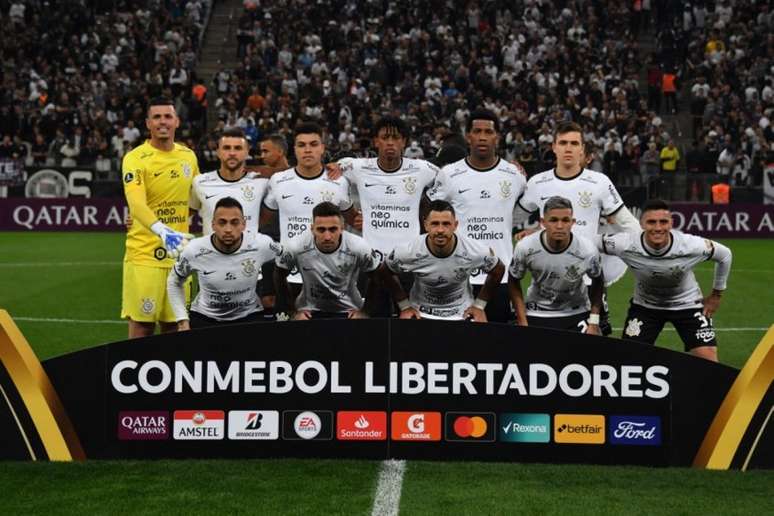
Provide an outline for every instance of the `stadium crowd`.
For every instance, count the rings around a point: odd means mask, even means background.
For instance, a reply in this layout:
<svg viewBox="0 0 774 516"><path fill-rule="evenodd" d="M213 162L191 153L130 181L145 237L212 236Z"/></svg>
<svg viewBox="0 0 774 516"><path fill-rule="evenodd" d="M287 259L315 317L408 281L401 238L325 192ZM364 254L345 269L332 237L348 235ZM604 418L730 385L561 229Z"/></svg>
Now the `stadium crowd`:
<svg viewBox="0 0 774 516"><path fill-rule="evenodd" d="M674 167L697 173L719 173L739 184L759 184L772 139L770 124L774 95L771 56L773 13L767 3L754 0L671 2L658 0L484 1L457 2L436 0L421 3L336 0L325 3L294 0L278 3L245 0L235 35L240 63L236 69L222 69L207 86L199 82L194 69L213 0L173 0L57 3L38 0L0 1L3 95L0 104L0 133L7 141L0 146L1 155L26 157L28 164L95 165L98 170L117 169L122 155L142 141L144 102L159 93L174 98L183 125L177 136L198 152L204 170L215 168L216 134L225 127L238 126L245 130L257 156L257 142L270 133L289 135L299 119L314 120L325 126L329 157L373 154L369 136L374 121L384 114L400 115L412 128L408 157L432 157L451 133L462 133L468 113L481 106L495 111L503 124L501 152L506 159L520 161L530 174L550 167L554 160L550 145L555 124L570 119L581 123L592 154L590 168L603 171L622 188L651 180ZM689 151L673 114L691 121L694 143ZM216 127L207 128L207 87L215 92ZM681 160L662 159L671 139L676 142ZM640 43L654 38L655 48L641 48Z"/></svg>
<svg viewBox="0 0 774 516"><path fill-rule="evenodd" d="M206 112L201 99L192 94L192 86L196 84L195 66L202 36L213 0L92 1L54 2L38 0L0 1L0 46L3 90L0 99L0 133L6 141L4 155L20 157L35 165L96 165L97 169L116 170L124 154L142 141L147 99L162 94L174 98L184 123L179 134L193 146L205 129Z"/></svg>

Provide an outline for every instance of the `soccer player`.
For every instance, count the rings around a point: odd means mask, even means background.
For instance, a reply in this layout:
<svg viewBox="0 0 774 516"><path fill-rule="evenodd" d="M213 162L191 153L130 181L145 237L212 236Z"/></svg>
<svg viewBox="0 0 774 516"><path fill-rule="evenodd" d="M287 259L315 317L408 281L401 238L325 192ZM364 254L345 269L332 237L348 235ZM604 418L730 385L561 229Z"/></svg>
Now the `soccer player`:
<svg viewBox="0 0 774 516"><path fill-rule="evenodd" d="M158 322L162 332L174 331L177 327L175 317L167 298L166 278L174 263L173 259L182 249L188 238L188 207L192 181L199 172L196 156L190 149L174 142L175 132L180 122L171 99L157 98L150 101L146 116L146 125L151 138L125 155L122 164L124 190L132 221L128 229L124 261L121 317L128 319L129 339L152 335Z"/></svg>
<svg viewBox="0 0 774 516"><path fill-rule="evenodd" d="M558 162L554 169L538 173L528 180L524 194L518 204L523 211L516 217L523 218L523 212L531 213L536 212L543 216L545 201L554 196L562 196L572 203L575 222L573 229L575 233L595 241L600 223L600 218L604 217L608 223L613 224L620 230L632 232L639 232L639 223L628 210L615 187L604 174L584 168L586 161L582 129L579 125L573 122L562 122L555 128L552 148ZM624 263L603 255L602 266L607 284L612 284L623 276L626 269ZM609 335L612 331L606 317L607 313L603 296L602 330L605 335ZM520 233L517 238L522 238L532 232L528 230Z"/></svg>
<svg viewBox="0 0 774 516"><path fill-rule="evenodd" d="M383 117L375 125L373 132L373 143L378 152L378 158L344 158L338 162L344 176L354 187L358 196L362 215L362 235L366 242L385 256L398 245L418 236L421 228L420 209L425 189L432 185L438 171L437 167L424 160L404 158L403 153L410 132L404 121L396 117ZM393 304L385 291L380 291L374 310L376 315L388 317L393 313ZM410 287L409 278L403 277L404 289Z"/></svg>
<svg viewBox="0 0 774 516"><path fill-rule="evenodd" d="M620 257L630 268L635 278L635 287L623 331L623 338L654 344L666 322L672 322L684 344L685 350L696 356L717 361L717 345L712 317L719 307L722 295L725 289L732 262L732 255L730 249L719 243L672 229L672 218L669 206L663 200L650 200L643 206L641 218L642 229L638 234L623 233L601 236L597 240L599 249L604 253ZM693 273L695 265L708 260L716 261L712 291L705 299Z"/></svg>
<svg viewBox="0 0 774 516"><path fill-rule="evenodd" d="M385 282L393 291L393 297L397 302L400 309L400 318L421 318L455 320L469 319L478 322L487 322L486 307L501 281L505 268L492 249L456 230L459 224L452 205L447 201L435 200L430 203L423 223L428 235L420 235L394 249L386 259ZM408 297L390 274L412 273L414 277L414 282ZM475 299L470 281L471 274L480 270L486 272L486 280Z"/></svg>
<svg viewBox="0 0 774 516"><path fill-rule="evenodd" d="M372 299L376 283L374 274L381 265L381 255L373 250L362 238L344 230L344 220L340 209L331 202L322 202L313 208L311 229L306 230L287 241L281 256L276 259L275 275L278 292L282 292L289 298L289 306L295 320L306 320L314 318L345 318L358 319L367 317L369 310L364 308L364 301L357 287L357 279L361 273L371 274L367 299ZM297 299L289 290L287 279L290 272L294 268L299 270L303 280L303 287Z"/></svg>
<svg viewBox="0 0 774 516"><path fill-rule="evenodd" d="M217 201L213 212L210 235L194 239L183 251L167 278L167 290L179 331L217 325L262 321L263 308L256 292L256 284L259 279L261 265L281 254L282 247L267 236L259 233L246 231L246 219L239 201L231 197L223 197ZM190 313L186 312L183 284L192 273L197 275L199 290L191 305Z"/></svg>
<svg viewBox="0 0 774 516"><path fill-rule="evenodd" d="M260 155L263 162L262 172L265 177L269 178L275 173L289 169L289 164L287 158L287 142L284 136L277 134L271 134L259 143L259 149ZM276 300L273 277L274 273L274 261L269 261L262 266L262 275L265 280L260 283L261 295L261 300L264 307L264 318L273 319ZM270 217L270 220L262 220L261 230L275 240L280 240L279 224L277 217Z"/></svg>
<svg viewBox="0 0 774 516"><path fill-rule="evenodd" d="M469 115L466 130L466 138L469 149L469 156L442 168L428 194L429 199L449 201L456 211L463 235L494 250L497 257L504 263L509 263L512 255L513 214L517 201L523 193L526 181L517 167L498 157L497 148L500 137L500 123L498 117L490 110L476 110ZM506 322L512 319L512 313L508 302L507 280L503 277L503 284L498 286L487 308L488 321ZM481 271L474 271L471 281L474 286L474 292L478 295L487 278Z"/></svg>
<svg viewBox="0 0 774 516"><path fill-rule="evenodd" d="M297 235L302 233L311 227L313 207L322 202L332 202L350 217L352 205L349 194L349 181L343 177L336 179L330 178L322 162L325 147L322 141L322 129L316 123L302 123L295 130L294 150L297 162L296 167L272 175L269 182L269 190L263 203L268 209L279 212L280 230L280 241L284 244ZM300 274L292 272L287 281L298 285L302 282Z"/></svg>
<svg viewBox="0 0 774 516"><path fill-rule="evenodd" d="M253 233L258 233L260 208L268 187L268 180L255 172L249 172L244 168L249 152L249 145L243 130L239 128L227 128L219 137L217 154L221 164L219 169L197 176L193 183L190 205L191 209L198 210L202 219L203 235L212 234L214 208L219 200L226 197L237 199L240 203L244 212L246 230Z"/></svg>
<svg viewBox="0 0 774 516"><path fill-rule="evenodd" d="M567 199L557 195L546 200L542 220L543 230L523 238L516 244L509 270L509 291L516 315L516 324L523 326L537 326L600 335L599 318L602 302L603 282L600 255L594 242L571 231L575 222L572 203ZM528 270L532 278L525 301L520 282ZM590 290L584 283L584 273L592 279Z"/></svg>

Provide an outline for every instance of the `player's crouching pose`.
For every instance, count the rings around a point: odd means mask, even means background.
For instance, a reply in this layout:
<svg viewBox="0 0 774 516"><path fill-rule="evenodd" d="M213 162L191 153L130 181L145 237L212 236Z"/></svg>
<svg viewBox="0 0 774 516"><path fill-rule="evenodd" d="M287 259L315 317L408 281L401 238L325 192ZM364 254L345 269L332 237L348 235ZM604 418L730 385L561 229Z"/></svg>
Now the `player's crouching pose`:
<svg viewBox="0 0 774 516"><path fill-rule="evenodd" d="M604 253L620 257L630 268L636 279L634 292L623 331L623 338L654 344L666 322L671 322L679 333L687 352L717 362L717 346L712 318L719 306L722 293L725 289L732 262L732 255L730 249L719 243L672 229L672 219L669 207L663 200L651 200L643 207L641 221L643 231L637 234L625 233L598 237L599 249ZM707 260L716 261L712 293L704 299L693 272L695 265Z"/></svg>
<svg viewBox="0 0 774 516"><path fill-rule="evenodd" d="M261 265L281 254L282 247L266 235L245 231L245 219L241 204L235 198L225 197L217 201L212 217L212 234L194 239L183 251L168 276L167 285L168 296L178 323L178 331L210 326L261 321L263 308L256 292L256 285L260 275ZM194 273L198 276L199 291L192 304L190 314L186 312L183 285L186 279Z"/></svg>
<svg viewBox="0 0 774 516"><path fill-rule="evenodd" d="M509 290L518 325L538 326L601 335L599 324L604 282L600 256L593 241L571 231L575 222L572 203L562 196L552 196L544 203L541 221L544 229L519 240L515 247L509 271ZM526 304L520 282L528 270L533 277L527 292ZM584 274L591 278L591 287L587 288L584 282Z"/></svg>
<svg viewBox="0 0 774 516"><path fill-rule="evenodd" d="M485 308L500 283L505 267L490 248L486 247L462 234L456 232L458 225L454 209L448 201L436 200L431 202L423 223L428 234L418 236L407 243L396 247L386 260L385 282L389 287L401 311L400 318L422 318L455 320L470 319L477 322L487 322ZM487 273L486 282L474 301L470 279L472 271L481 270ZM413 273L414 282L408 297L392 275L402 273Z"/></svg>
<svg viewBox="0 0 774 516"><path fill-rule="evenodd" d="M294 320L305 320L315 318L364 318L371 312L370 307L364 307L364 301L357 287L357 279L361 273L370 273L366 300L373 300L376 286L375 272L381 265L383 255L370 247L361 237L344 231L344 220L341 210L331 202L323 202L313 207L311 228L286 241L282 255L276 258L275 280L278 293L286 294ZM303 288L296 299L290 294L287 278L293 269L299 272L303 281Z"/></svg>

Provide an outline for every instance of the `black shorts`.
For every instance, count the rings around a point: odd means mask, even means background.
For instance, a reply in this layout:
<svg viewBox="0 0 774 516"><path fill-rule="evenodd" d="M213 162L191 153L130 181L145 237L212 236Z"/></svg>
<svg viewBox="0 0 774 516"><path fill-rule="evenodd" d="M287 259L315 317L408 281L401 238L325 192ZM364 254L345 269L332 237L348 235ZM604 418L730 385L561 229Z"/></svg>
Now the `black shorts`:
<svg viewBox="0 0 774 516"><path fill-rule="evenodd" d="M528 325L530 326L546 328L585 333L588 327L587 320L590 312L584 312L568 316L556 317L543 317L527 316Z"/></svg>
<svg viewBox="0 0 774 516"><path fill-rule="evenodd" d="M624 326L622 338L650 344L654 344L658 336L667 322L671 322L680 336L686 351L702 346L717 346L715 332L712 319L702 315L702 308L695 308L679 310L663 310L647 308L630 302L629 308Z"/></svg>
<svg viewBox="0 0 774 516"><path fill-rule="evenodd" d="M487 303L485 310L488 322L496 322L507 323L516 319L512 309L507 284L501 283L495 291L492 297ZM473 289L474 297L477 297L484 285L473 285Z"/></svg>
<svg viewBox="0 0 774 516"><path fill-rule="evenodd" d="M264 320L262 311L254 312L247 316L236 320L220 321L206 316L192 310L189 314L189 321L191 329L238 324L244 323L261 322Z"/></svg>
<svg viewBox="0 0 774 516"><path fill-rule="evenodd" d="M275 296L275 287L273 277L275 262L272 260L262 264L262 279L259 284L258 292L261 297L268 296Z"/></svg>

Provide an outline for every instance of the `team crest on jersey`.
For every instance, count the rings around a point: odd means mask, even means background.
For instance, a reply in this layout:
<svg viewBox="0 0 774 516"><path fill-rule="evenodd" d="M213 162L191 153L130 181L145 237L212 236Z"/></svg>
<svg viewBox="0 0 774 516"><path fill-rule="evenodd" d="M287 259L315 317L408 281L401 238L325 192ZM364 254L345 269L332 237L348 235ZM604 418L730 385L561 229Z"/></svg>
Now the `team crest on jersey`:
<svg viewBox="0 0 774 516"><path fill-rule="evenodd" d="M565 274L565 278L571 281L576 281L581 278L582 274L579 271L577 265L571 265L566 268Z"/></svg>
<svg viewBox="0 0 774 516"><path fill-rule="evenodd" d="M414 194L416 190L416 178L410 177L408 177L403 179L404 187L405 192L408 194Z"/></svg>
<svg viewBox="0 0 774 516"><path fill-rule="evenodd" d="M512 189L512 183L509 181L502 181L498 184L500 184L500 192L503 198L506 199L510 196L512 192L511 187Z"/></svg>
<svg viewBox="0 0 774 516"><path fill-rule="evenodd" d="M321 197L324 202L333 202L334 197L334 193L326 190L322 190L324 191L321 191Z"/></svg>
<svg viewBox="0 0 774 516"><path fill-rule="evenodd" d="M254 187L253 187L249 185L245 185L240 188L242 192L244 200L250 202L248 201L253 201L255 198L255 194Z"/></svg>
<svg viewBox="0 0 774 516"><path fill-rule="evenodd" d="M347 274L352 268L352 264L350 263L340 263L336 264L336 267L341 274Z"/></svg>
<svg viewBox="0 0 774 516"><path fill-rule="evenodd" d="M256 260L252 259L245 259L241 263L243 269L243 273L248 277L253 275L256 271Z"/></svg>
<svg viewBox="0 0 774 516"><path fill-rule="evenodd" d="M579 192L579 205L583 208L590 208L592 205L592 196L591 192Z"/></svg>
<svg viewBox="0 0 774 516"><path fill-rule="evenodd" d="M187 178L190 178L192 173L192 169L189 163L183 163L182 168L183 175Z"/></svg>
<svg viewBox="0 0 774 516"><path fill-rule="evenodd" d="M154 298L142 298L141 309L144 314L152 314L155 310L156 304Z"/></svg>
<svg viewBox="0 0 774 516"><path fill-rule="evenodd" d="M638 337L641 333L641 328L644 323L636 318L629 320L625 329L626 335L632 337Z"/></svg>
<svg viewBox="0 0 774 516"><path fill-rule="evenodd" d="M465 280L468 276L468 272L466 268L456 268L454 271L454 279L457 281L461 281Z"/></svg>

